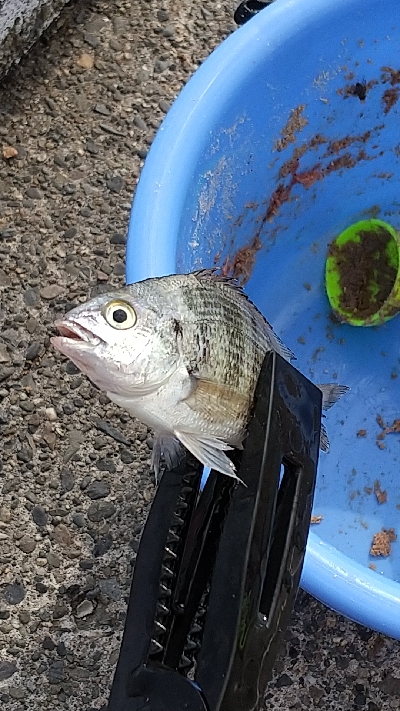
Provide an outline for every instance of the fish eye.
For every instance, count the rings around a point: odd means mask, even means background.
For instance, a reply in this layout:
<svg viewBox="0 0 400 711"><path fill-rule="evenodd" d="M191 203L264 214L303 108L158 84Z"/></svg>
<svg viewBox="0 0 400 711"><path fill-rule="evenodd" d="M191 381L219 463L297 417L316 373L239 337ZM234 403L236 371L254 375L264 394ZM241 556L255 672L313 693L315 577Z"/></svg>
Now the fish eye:
<svg viewBox="0 0 400 711"><path fill-rule="evenodd" d="M135 324L137 319L135 311L130 304L122 301L113 301L106 306L104 315L107 323L115 329L124 330L132 328Z"/></svg>

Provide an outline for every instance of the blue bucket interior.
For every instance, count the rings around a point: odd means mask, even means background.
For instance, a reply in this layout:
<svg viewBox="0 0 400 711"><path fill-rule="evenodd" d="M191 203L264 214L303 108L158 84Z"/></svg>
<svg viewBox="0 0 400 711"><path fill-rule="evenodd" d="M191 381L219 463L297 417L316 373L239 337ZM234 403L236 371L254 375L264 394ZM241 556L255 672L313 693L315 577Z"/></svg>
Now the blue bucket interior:
<svg viewBox="0 0 400 711"><path fill-rule="evenodd" d="M400 99L400 33L397 0L278 0L226 40L195 74L171 109L156 138L144 168L132 209L127 252L127 281L215 265L235 270L250 296L298 358L295 365L314 382L339 382L352 388L328 414L325 422L332 448L320 457L314 513L323 517L320 524L311 528L301 585L335 609L373 628L400 638L400 540L393 543L391 556L372 558L369 553L373 535L383 528L400 530L400 434L390 434L379 441L378 415L389 425L400 416L400 316L378 328L355 328L334 322L324 288L324 272L328 243L353 222L375 215L400 230ZM387 502L379 504L373 490L376 479L387 493Z"/></svg>

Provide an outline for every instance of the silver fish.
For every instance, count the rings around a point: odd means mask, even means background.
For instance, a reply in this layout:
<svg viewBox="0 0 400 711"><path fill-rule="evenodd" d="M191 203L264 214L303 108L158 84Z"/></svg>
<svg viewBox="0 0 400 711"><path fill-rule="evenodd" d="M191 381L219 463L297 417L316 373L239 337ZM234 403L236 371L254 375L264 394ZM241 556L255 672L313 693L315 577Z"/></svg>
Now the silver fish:
<svg viewBox="0 0 400 711"><path fill-rule="evenodd" d="M155 430L152 465L158 478L162 455L169 469L179 461L182 444L204 465L227 475L236 477L235 467L225 452L235 447L242 448L255 387L266 352L273 349L288 360L295 356L282 342L262 315L233 280L216 274L215 270L203 270L192 273L148 279L96 297L71 311L55 324L61 335L51 339L53 345L73 362L114 402ZM329 409L347 389L344 385L319 385L323 394L323 409ZM329 444L325 429L322 425L320 447L327 452Z"/></svg>

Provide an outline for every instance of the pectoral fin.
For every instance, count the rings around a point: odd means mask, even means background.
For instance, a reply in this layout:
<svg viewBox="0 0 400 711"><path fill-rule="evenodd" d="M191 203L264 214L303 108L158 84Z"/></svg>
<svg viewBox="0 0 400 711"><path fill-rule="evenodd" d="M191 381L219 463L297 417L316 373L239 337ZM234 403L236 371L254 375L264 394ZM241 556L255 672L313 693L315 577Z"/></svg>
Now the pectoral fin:
<svg viewBox="0 0 400 711"><path fill-rule="evenodd" d="M243 395L226 385L217 383L211 380L205 379L196 375L191 375L191 384L190 393L184 400L187 405L197 413L202 415L208 421L219 422L226 423L227 427L238 422L238 430L242 422L244 426L247 419L251 402L249 396Z"/></svg>

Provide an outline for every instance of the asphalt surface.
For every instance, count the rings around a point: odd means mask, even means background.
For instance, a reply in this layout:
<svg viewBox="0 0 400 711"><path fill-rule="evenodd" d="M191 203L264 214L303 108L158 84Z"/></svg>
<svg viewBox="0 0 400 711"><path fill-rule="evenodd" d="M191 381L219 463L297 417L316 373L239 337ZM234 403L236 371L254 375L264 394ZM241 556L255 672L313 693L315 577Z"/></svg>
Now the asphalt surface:
<svg viewBox="0 0 400 711"><path fill-rule="evenodd" d="M59 30L49 32L0 88L0 143L5 152L0 162L0 421L2 440L0 479L0 704L8 711L91 711L105 708L120 643L129 586L140 534L155 489L149 471L152 433L114 406L65 360L53 351L49 343L54 318L93 293L124 282L125 241L131 201L143 162L156 130L171 102L201 61L234 29L231 4L166 0L162 2L99 1L76 3L63 11ZM300 591L282 654L266 694L265 709L314 709L383 711L400 708L400 643L351 623Z"/></svg>

